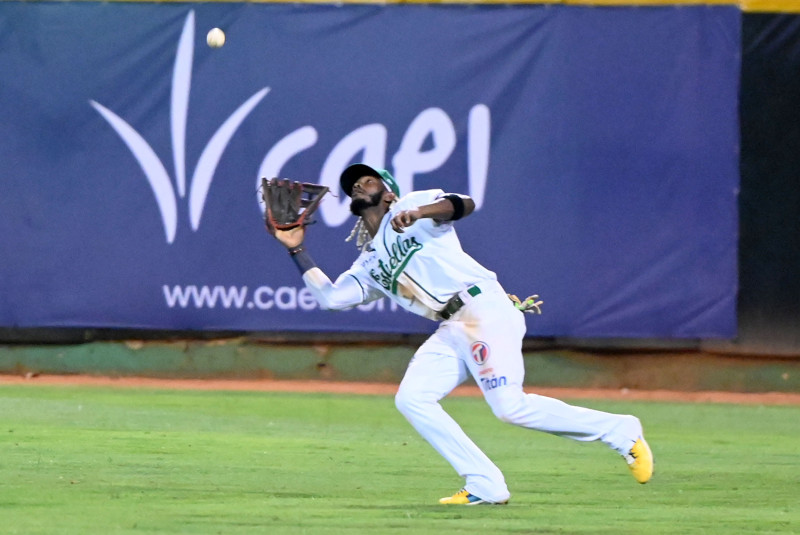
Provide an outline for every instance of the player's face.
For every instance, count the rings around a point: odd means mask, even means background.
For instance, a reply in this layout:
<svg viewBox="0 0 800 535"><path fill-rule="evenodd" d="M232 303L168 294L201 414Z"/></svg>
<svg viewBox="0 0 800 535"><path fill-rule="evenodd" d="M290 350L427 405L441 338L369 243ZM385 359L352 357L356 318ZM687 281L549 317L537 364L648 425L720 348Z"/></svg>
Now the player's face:
<svg viewBox="0 0 800 535"><path fill-rule="evenodd" d="M351 193L351 198L354 198L359 195L364 195L369 196L376 191L381 191L385 190L383 183L379 178L372 176L363 176L354 183Z"/></svg>
<svg viewBox="0 0 800 535"><path fill-rule="evenodd" d="M368 176L363 176L353 186L351 193L351 200L350 209L353 214L357 216L365 209L377 206L381 203L384 194L386 190L382 181L376 177Z"/></svg>

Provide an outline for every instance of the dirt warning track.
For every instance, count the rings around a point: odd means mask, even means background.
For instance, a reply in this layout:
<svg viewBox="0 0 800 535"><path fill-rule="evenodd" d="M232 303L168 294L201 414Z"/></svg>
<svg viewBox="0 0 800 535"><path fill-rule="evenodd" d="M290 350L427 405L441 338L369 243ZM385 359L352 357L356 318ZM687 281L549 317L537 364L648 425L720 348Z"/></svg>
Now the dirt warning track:
<svg viewBox="0 0 800 535"><path fill-rule="evenodd" d="M174 379L135 377L109 377L85 375L0 375L0 385L62 385L132 388L156 388L186 390L208 390L294 392L315 392L345 394L394 395L398 385L390 383L323 381L308 380L232 379ZM548 388L526 387L524 391L561 399L602 399L667 401L701 403L722 403L776 405L800 405L800 393L769 392L765 393L744 393L715 391L687 392L667 390L655 390ZM454 390L450 396L480 396L481 392L476 385L465 385Z"/></svg>

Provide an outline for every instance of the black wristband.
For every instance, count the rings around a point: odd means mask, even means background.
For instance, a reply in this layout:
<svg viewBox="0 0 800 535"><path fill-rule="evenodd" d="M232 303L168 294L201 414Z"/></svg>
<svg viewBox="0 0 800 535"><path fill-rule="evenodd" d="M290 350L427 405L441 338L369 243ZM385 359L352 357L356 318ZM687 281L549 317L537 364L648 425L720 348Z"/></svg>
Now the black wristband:
<svg viewBox="0 0 800 535"><path fill-rule="evenodd" d="M453 214L449 220L454 221L461 219L464 214L464 204L463 200L460 195L454 194L448 194L443 197L448 200L453 204L454 210Z"/></svg>
<svg viewBox="0 0 800 535"><path fill-rule="evenodd" d="M302 244L288 249L290 256L298 268L302 275L312 268L317 267L316 264Z"/></svg>

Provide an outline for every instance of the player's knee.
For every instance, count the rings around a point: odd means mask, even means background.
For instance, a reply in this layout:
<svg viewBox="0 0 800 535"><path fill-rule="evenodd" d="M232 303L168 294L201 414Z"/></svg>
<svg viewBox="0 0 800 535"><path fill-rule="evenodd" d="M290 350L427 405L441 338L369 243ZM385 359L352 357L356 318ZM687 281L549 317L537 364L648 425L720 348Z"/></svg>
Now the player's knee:
<svg viewBox="0 0 800 535"><path fill-rule="evenodd" d="M414 395L411 389L401 387L397 392L395 396L395 406L402 414L407 416L417 410L419 406L419 400L418 396Z"/></svg>
<svg viewBox="0 0 800 535"><path fill-rule="evenodd" d="M432 396L428 395L421 391L415 388L401 385L395 396L395 406L404 416L409 417L424 411L427 404L435 401Z"/></svg>

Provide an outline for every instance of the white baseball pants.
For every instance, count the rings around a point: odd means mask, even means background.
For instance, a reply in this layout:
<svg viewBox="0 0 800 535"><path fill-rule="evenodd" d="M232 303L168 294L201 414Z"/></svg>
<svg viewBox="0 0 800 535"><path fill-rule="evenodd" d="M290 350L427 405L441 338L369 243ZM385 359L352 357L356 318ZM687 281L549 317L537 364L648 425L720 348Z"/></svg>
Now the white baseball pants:
<svg viewBox="0 0 800 535"><path fill-rule="evenodd" d="M581 441L602 441L621 454L627 453L642 432L639 420L633 416L613 414L569 405L561 401L543 396L523 393L524 370L521 347L526 328L523 314L514 307L499 283L491 281L479 284L482 293L468 300L463 308L450 319L441 323L438 329L416 352L399 387L395 400L397 407L424 439L440 453L466 481L465 487L467 491L487 501L505 502L510 495L502 473L442 408L438 402L471 375L479 385L493 413L501 420L515 425Z"/></svg>

